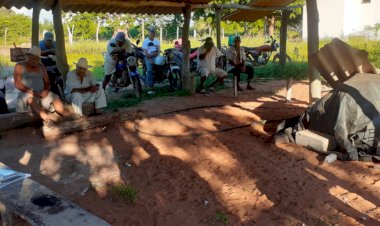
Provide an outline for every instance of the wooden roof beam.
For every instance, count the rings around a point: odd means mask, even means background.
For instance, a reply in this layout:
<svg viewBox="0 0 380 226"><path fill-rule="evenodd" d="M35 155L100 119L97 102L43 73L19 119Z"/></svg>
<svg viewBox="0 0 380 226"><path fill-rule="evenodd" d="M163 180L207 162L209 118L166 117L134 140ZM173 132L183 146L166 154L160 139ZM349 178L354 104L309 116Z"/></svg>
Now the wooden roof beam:
<svg viewBox="0 0 380 226"><path fill-rule="evenodd" d="M95 1L91 0L82 0L80 1L67 3L63 2L64 7L78 5L105 5L118 7L123 8L130 8L149 7L167 7L182 8L186 7L186 3L173 2L167 1L119 1L99 0Z"/></svg>
<svg viewBox="0 0 380 226"><path fill-rule="evenodd" d="M298 4L299 5L290 6L270 7L257 7L248 5L230 4L196 4L192 6L193 9L206 8L213 8L232 9L237 9L253 11L270 11L283 10L287 10L296 8L303 7L302 5Z"/></svg>

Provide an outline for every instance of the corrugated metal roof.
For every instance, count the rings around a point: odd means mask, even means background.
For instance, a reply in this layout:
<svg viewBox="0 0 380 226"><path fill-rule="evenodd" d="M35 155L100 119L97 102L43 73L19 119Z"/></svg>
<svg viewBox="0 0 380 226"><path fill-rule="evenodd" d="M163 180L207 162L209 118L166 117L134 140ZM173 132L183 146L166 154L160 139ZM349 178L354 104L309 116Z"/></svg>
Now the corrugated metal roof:
<svg viewBox="0 0 380 226"><path fill-rule="evenodd" d="M244 10L240 9L222 17L222 20L240 21L244 21L253 22L265 16L271 15L273 12L273 10L263 11L258 11ZM248 5L255 7L278 7L285 6L293 2L295 0L255 0L257 1L253 1Z"/></svg>
<svg viewBox="0 0 380 226"><path fill-rule="evenodd" d="M61 6L63 11L82 12L94 12L98 13L102 12L117 13L144 14L182 14L182 8L187 4L207 4L212 0L163 0L159 1L151 0L140 1L136 0L61 0ZM9 9L9 8L13 7L20 8L25 7L29 9L33 8L33 0L0 0L0 6L3 6ZM43 9L50 10L54 4L54 0L41 0L42 6Z"/></svg>

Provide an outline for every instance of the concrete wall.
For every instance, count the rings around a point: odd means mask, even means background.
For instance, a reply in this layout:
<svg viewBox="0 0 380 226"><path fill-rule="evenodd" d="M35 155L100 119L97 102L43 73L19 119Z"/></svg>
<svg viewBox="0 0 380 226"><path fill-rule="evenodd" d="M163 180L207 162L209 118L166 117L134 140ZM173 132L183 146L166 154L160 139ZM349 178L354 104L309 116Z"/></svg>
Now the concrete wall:
<svg viewBox="0 0 380 226"><path fill-rule="evenodd" d="M337 37L342 38L349 35L357 34L365 29L366 26L372 26L377 23L380 23L380 0L371 0L371 3L362 4L362 0L317 0L320 21L319 22L319 33L321 38L330 37ZM304 6L303 23L303 38L307 38L307 17L306 6Z"/></svg>

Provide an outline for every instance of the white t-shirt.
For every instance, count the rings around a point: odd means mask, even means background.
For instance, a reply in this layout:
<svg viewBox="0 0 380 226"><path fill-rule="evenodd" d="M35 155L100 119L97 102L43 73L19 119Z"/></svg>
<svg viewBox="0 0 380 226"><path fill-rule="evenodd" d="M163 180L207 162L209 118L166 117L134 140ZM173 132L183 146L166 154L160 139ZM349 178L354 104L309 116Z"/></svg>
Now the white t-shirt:
<svg viewBox="0 0 380 226"><path fill-rule="evenodd" d="M108 75L114 73L116 68L116 63L118 63L114 61L110 55L110 54L115 47L112 47L111 44L116 44L116 42L115 38L112 38L107 44L107 52L105 56L104 57L104 65L105 75ZM132 53L132 46L129 40L127 38L121 48L125 49L126 53Z"/></svg>
<svg viewBox="0 0 380 226"><path fill-rule="evenodd" d="M153 41L148 38L146 39L145 39L142 45L142 49L147 51L148 54L152 54L153 52L157 52L160 48L160 44L158 40L156 39L153 40Z"/></svg>
<svg viewBox="0 0 380 226"><path fill-rule="evenodd" d="M223 55L222 53L217 47L213 46L204 59L202 60L199 59L199 55L205 53L206 51L206 50L203 45L200 47L199 47L197 52L198 52L197 56L198 60L198 69L202 67L214 72L215 72L215 67L216 58L219 57Z"/></svg>

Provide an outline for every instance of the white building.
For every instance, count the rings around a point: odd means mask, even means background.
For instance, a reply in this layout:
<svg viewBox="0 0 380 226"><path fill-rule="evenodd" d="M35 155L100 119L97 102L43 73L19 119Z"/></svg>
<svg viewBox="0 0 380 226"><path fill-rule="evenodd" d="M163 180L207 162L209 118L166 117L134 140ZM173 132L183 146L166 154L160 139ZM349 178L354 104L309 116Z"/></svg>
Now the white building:
<svg viewBox="0 0 380 226"><path fill-rule="evenodd" d="M319 15L319 35L321 38L330 37L335 37L342 38L351 35L365 35L374 36L373 32L366 30L367 25L373 27L376 23L380 23L380 0L317 0L317 3ZM303 38L307 38L307 14L306 6L303 7Z"/></svg>

